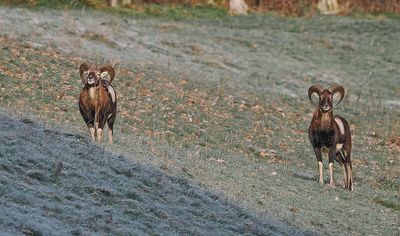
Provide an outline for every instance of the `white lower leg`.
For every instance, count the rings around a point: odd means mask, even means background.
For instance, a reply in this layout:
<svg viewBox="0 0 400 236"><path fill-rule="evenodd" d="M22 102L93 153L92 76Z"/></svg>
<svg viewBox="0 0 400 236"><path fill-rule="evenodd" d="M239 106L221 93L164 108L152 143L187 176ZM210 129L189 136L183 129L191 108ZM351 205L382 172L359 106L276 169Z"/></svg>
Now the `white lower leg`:
<svg viewBox="0 0 400 236"><path fill-rule="evenodd" d="M348 166L348 175L347 182L348 180L347 184L348 182L348 188L351 190L353 190L353 186L352 175L352 170L349 164Z"/></svg>
<svg viewBox="0 0 400 236"><path fill-rule="evenodd" d="M95 128L91 127L90 126L89 131L90 132L92 139L92 141L95 141Z"/></svg>
<svg viewBox="0 0 400 236"><path fill-rule="evenodd" d="M333 174L333 163L329 163L329 169L330 183L331 186L335 186Z"/></svg>
<svg viewBox="0 0 400 236"><path fill-rule="evenodd" d="M347 164L343 164L343 168L344 178L344 186L342 186L346 188L348 184L347 174L346 173L346 168L348 167L344 166Z"/></svg>
<svg viewBox="0 0 400 236"><path fill-rule="evenodd" d="M322 162L318 162L319 172L319 183L323 184L323 164Z"/></svg>
<svg viewBox="0 0 400 236"><path fill-rule="evenodd" d="M100 143L102 139L102 129L97 129L97 134L98 142Z"/></svg>
<svg viewBox="0 0 400 236"><path fill-rule="evenodd" d="M108 135L109 143L112 144L113 144L113 131L109 129L108 131Z"/></svg>

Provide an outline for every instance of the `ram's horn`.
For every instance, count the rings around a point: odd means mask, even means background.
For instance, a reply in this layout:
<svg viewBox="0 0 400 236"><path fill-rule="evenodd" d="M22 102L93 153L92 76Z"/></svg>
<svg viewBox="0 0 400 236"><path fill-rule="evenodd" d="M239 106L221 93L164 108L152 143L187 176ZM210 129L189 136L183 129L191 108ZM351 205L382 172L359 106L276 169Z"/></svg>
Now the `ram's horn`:
<svg viewBox="0 0 400 236"><path fill-rule="evenodd" d="M321 95L322 91L324 90L323 87L317 84L318 85L314 85L309 88L308 92L308 96L311 102L315 105L315 104L312 100L311 96L313 95L311 94L318 93L316 94Z"/></svg>
<svg viewBox="0 0 400 236"><path fill-rule="evenodd" d="M100 71L101 73L106 72L107 72L109 77L109 81L107 82L111 83L113 80L115 76L115 72L112 66L108 65L103 65L105 66L100 67Z"/></svg>
<svg viewBox="0 0 400 236"><path fill-rule="evenodd" d="M89 70L90 66L86 63L82 63L79 68L79 72L80 76L81 79L83 84L86 84L86 81L84 77L83 76L83 72Z"/></svg>
<svg viewBox="0 0 400 236"><path fill-rule="evenodd" d="M342 100L344 98L345 92L344 88L342 86L334 84L335 85L330 86L329 91L334 95L336 93L340 93L340 99L338 103L335 105L338 105Z"/></svg>

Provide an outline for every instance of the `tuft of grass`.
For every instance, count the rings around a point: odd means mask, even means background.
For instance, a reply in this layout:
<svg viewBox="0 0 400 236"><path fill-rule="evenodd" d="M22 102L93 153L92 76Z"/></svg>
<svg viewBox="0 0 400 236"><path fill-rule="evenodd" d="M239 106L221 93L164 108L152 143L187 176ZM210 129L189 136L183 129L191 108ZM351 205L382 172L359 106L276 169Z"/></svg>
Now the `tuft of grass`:
<svg viewBox="0 0 400 236"><path fill-rule="evenodd" d="M218 18L223 17L227 15L227 10L223 8L218 7L206 6L187 6L175 5L177 6L171 5L159 5L153 4L145 7L144 9L144 13L149 16L162 17L173 19L197 18Z"/></svg>
<svg viewBox="0 0 400 236"><path fill-rule="evenodd" d="M375 202L381 205L394 210L396 211L400 211L400 204L398 203L392 202L392 201L380 198L375 198L374 201Z"/></svg>
<svg viewBox="0 0 400 236"><path fill-rule="evenodd" d="M356 10L361 11L365 13L370 13L374 14L381 13L399 13L400 11L400 6L397 0L383 0L379 1L361 0L352 0L350 1L349 2L350 6Z"/></svg>
<svg viewBox="0 0 400 236"><path fill-rule="evenodd" d="M85 32L81 37L94 41L101 42L99 43L103 43L111 47L115 47L116 46L114 42L111 41L106 37L102 34L97 33L93 32Z"/></svg>

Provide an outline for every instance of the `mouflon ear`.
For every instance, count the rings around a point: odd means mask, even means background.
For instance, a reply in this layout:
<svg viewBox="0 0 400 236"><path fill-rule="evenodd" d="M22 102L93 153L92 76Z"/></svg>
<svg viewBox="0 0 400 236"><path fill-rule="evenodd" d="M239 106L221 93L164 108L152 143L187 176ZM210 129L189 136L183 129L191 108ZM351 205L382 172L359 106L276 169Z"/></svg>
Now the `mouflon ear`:
<svg viewBox="0 0 400 236"><path fill-rule="evenodd" d="M106 80L110 83L112 82L115 76L115 72L112 66L108 65L103 65L105 66L100 67L101 79L105 79Z"/></svg>
<svg viewBox="0 0 400 236"><path fill-rule="evenodd" d="M86 84L87 71L89 70L90 66L86 63L82 63L79 68L79 72L80 76L81 79L83 84Z"/></svg>

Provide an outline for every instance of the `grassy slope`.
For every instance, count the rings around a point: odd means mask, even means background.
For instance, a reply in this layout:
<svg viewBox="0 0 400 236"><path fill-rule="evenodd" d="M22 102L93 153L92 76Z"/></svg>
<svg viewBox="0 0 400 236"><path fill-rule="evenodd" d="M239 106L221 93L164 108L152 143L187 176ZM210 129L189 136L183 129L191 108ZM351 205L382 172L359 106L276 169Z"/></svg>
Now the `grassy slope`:
<svg viewBox="0 0 400 236"><path fill-rule="evenodd" d="M255 235L300 235L301 232L285 225L257 215L199 187L183 178L169 175L157 169L109 152L95 145L91 145L89 140L82 136L65 132L55 127L45 129L33 121L25 118L21 120L0 115L0 208L2 213L0 217L0 230L2 235L154 235L209 235L213 234L224 235L250 234ZM143 153L135 152L134 156L152 156L147 152Z"/></svg>
<svg viewBox="0 0 400 236"><path fill-rule="evenodd" d="M204 185L268 214L275 215L293 224L323 233L337 233L342 232L362 234L378 231L385 234L396 232L396 216L399 210L398 200L399 188L399 132L400 126L398 106L389 110L380 97L389 99L399 92L394 85L395 71L389 68L380 72L385 76L380 80L358 82L355 75L346 82L355 90L360 86L368 92L360 94L361 98L346 99L338 111L351 121L354 134L354 166L356 190L352 193L336 188L322 187L315 183L315 162L308 143L305 131L310 118L309 114L312 110L305 97L300 100L277 94L269 96L251 89L234 89L223 84L195 82L186 78L174 78L160 68L135 67L135 69L121 68L116 86L119 94L119 115L117 123L116 145L111 149L127 154L138 148L143 142L150 146L150 151L159 158L148 160L143 157L142 161L154 163L167 171L189 176ZM1 38L2 47L0 72L1 90L0 105L24 114L32 113L49 122L84 128L76 107L76 98L81 86L76 71L81 59L63 55L53 50L45 51L35 49L26 44ZM345 61L331 62L350 73L351 62L365 69L374 65L364 64L360 61L348 61L345 52L352 49L351 45L344 45L321 38L320 44L330 50L339 47L338 56ZM392 53L376 55L357 49L373 58L367 63L397 60ZM291 28L293 33L298 33L301 28L289 27L283 19L280 26ZM329 223L331 215L339 216L334 221ZM305 78L307 83L313 82L314 78ZM340 183L341 171L337 170L337 175ZM342 220L348 217L353 219L349 222ZM384 38L391 44L391 38ZM318 54L309 54L311 58Z"/></svg>

